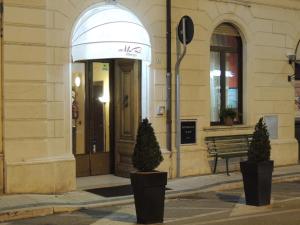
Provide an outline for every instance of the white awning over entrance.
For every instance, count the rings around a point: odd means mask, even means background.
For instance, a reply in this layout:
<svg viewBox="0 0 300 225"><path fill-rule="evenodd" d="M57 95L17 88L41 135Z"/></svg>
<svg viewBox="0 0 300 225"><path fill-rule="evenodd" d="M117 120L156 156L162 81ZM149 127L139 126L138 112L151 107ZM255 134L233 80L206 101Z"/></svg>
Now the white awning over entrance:
<svg viewBox="0 0 300 225"><path fill-rule="evenodd" d="M129 58L142 60L151 62L151 48L149 35L145 28L136 16L127 10L117 5L103 5L96 8L94 8L86 12L79 20L74 30L72 41L72 56L74 61L97 59L122 58Z"/></svg>

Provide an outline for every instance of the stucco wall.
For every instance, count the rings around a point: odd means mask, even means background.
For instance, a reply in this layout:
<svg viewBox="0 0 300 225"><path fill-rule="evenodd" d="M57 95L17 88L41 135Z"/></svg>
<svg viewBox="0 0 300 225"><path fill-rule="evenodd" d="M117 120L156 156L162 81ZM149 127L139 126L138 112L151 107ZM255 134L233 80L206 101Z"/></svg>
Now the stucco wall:
<svg viewBox="0 0 300 225"><path fill-rule="evenodd" d="M4 18L4 122L5 182L6 192L57 192L75 189L75 164L71 149L70 108L70 41L72 29L80 15L87 7L103 1L89 0L5 0ZM182 165L181 176L211 173L203 140L206 135L220 134L220 129L226 133L239 133L242 127L220 128L210 128L209 65L210 37L215 27L223 22L231 22L238 27L243 38L244 48L243 83L244 111L244 125L247 132L251 132L253 126L261 115L278 115L279 121L278 139L272 142L272 155L276 165L292 164L298 161L297 143L294 138L294 88L287 80L287 75L293 72L287 62L286 54L293 51L300 36L300 28L298 22L300 18L300 5L294 1L286 0L280 3L268 0L252 1L231 1L185 0L172 0L172 68L174 68L176 56L175 28L182 15L188 15L193 18L195 26L195 35L181 66L182 85L181 90L181 119L197 119L197 145L182 146ZM149 107L150 119L153 124L160 144L165 155L165 159L160 168L169 172L170 177L176 177L176 154L173 146L172 152L166 151L166 139L165 116L156 116L157 106L165 105L166 95L166 59L165 0L120 0L118 2L136 14L149 32L152 46L152 62L150 70L150 103ZM172 139L174 147L175 135L173 123ZM174 104L174 78L173 80L173 108Z"/></svg>
<svg viewBox="0 0 300 225"><path fill-rule="evenodd" d="M206 156L206 149L202 139L207 135L218 135L218 129L210 127L209 68L209 56L210 38L215 28L222 22L229 22L235 25L239 30L243 40L243 109L244 125L251 127L256 123L261 116L278 115L278 139L272 141L272 157L275 161L275 165L283 165L297 163L298 157L297 143L294 138L294 86L287 81L287 76L293 72L287 61L287 54L293 52L300 37L300 28L297 22L299 18L299 5L291 1L284 1L279 4L268 1L249 1L245 3L241 1L207 1L172 1L173 9L173 31L181 16L188 15L193 18L195 25L195 38L188 47L188 53L182 63L181 110L181 119L197 119L198 131L198 146L182 147L182 155L188 154L194 163L186 163L182 168L181 175L190 175L201 172L211 172L200 156L202 151L202 157ZM238 127L229 129L221 128L226 130L225 134L238 131ZM175 43L175 36L173 32L173 43ZM175 59L175 55L173 55L173 66ZM193 151L195 157L191 156ZM281 157L283 153L286 157Z"/></svg>
<svg viewBox="0 0 300 225"><path fill-rule="evenodd" d="M75 189L75 165L68 137L70 130L65 118L69 118L69 105L70 99L66 98L69 94L69 78L64 75L64 71L68 71L68 37L63 36L65 32L61 22L57 22L61 19L61 14L49 6L47 1L4 1L4 34L4 134L5 168L5 192L10 193L22 193L26 192L43 193L54 193Z"/></svg>

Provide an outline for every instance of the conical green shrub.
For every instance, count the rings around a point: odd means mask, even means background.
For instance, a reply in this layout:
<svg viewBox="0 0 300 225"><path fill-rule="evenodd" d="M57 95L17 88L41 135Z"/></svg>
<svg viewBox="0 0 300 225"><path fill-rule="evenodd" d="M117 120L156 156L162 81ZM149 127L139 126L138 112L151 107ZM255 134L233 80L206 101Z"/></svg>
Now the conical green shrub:
<svg viewBox="0 0 300 225"><path fill-rule="evenodd" d="M266 161L270 160L270 153L271 147L269 138L269 134L265 123L261 117L255 127L255 130L253 134L253 138L251 144L250 143L250 148L248 152L248 161L253 162L257 162Z"/></svg>
<svg viewBox="0 0 300 225"><path fill-rule="evenodd" d="M133 166L140 171L146 172L151 171L152 171L161 163L163 159L159 144L158 144L153 128L149 122L147 118L140 123L137 134L136 142L132 158Z"/></svg>

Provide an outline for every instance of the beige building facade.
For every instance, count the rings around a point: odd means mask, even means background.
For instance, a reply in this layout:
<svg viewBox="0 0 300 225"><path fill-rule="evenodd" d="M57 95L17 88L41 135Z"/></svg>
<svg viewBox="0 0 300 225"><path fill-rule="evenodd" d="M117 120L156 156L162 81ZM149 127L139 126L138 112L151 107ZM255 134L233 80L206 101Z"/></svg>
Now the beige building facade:
<svg viewBox="0 0 300 225"><path fill-rule="evenodd" d="M207 150L204 140L206 136L251 133L257 120L263 116L269 121L272 147L271 156L275 161L275 166L294 164L298 163L298 144L294 136L295 107L293 82L288 82L287 77L294 72L288 62L287 55L294 52L300 36L300 2L293 0L276 1L268 0L171 0L171 9L172 105L171 113L172 117L171 150L167 146L167 115L165 111L167 90L166 81L166 0L120 0L114 1L92 0L3 0L3 12L2 16L3 36L1 40L2 108L2 132L0 173L0 180L3 193L59 193L76 189L76 171L78 158L72 149L72 117L72 89L74 80L72 75L77 73L73 53L73 39L76 34L76 27L83 17L108 5L113 5L135 16L147 31L150 42L150 58L146 64L136 62L132 64L132 71L143 71L140 77L140 89L136 92L139 96L132 100L132 111L120 110L117 102L112 108L128 114L137 113L139 107L142 112L136 118L148 117L153 125L165 159L158 169L168 172L170 178L176 177L177 165L175 142L175 66L177 54L176 39L176 27L181 17L188 14L194 21L194 38L187 48L187 54L181 64L181 97L181 120L196 121L196 144L180 145L180 176L187 176L212 173L212 159L208 158ZM240 36L242 49L240 60L242 81L239 85L241 101L241 119L239 124L228 126L212 123L211 76L211 49L212 37L217 27L225 23L234 27ZM110 58L87 58L79 62L87 64L92 61L107 64L111 66L119 65L120 74L128 74L127 67L118 55ZM125 166L117 167L130 159L130 149L115 153L110 165L112 173L123 173ZM123 136L128 138L127 127L134 131L137 125L135 118L127 124L115 118L114 123L115 132L125 126ZM105 142L118 142L117 148L125 148L116 135L116 139L105 136ZM120 92L117 84L114 80L115 96ZM94 64L94 68L101 66L107 70L106 65ZM106 123L105 130L113 129ZM109 114L106 104L103 112ZM87 69L80 71L88 76ZM82 142L77 141L77 145L85 146ZM113 152L114 143L110 143ZM133 88L136 81L133 77Z"/></svg>

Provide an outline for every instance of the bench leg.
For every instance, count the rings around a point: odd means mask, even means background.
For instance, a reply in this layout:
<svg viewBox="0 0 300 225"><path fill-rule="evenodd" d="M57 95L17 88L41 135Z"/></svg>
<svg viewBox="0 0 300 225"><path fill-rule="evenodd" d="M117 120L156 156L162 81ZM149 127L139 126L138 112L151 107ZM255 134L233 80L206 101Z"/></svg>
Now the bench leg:
<svg viewBox="0 0 300 225"><path fill-rule="evenodd" d="M217 164L218 160L218 156L215 157L214 169L213 173L216 173Z"/></svg>
<svg viewBox="0 0 300 225"><path fill-rule="evenodd" d="M230 176L229 172L228 163L228 158L226 158L226 167L227 175Z"/></svg>

